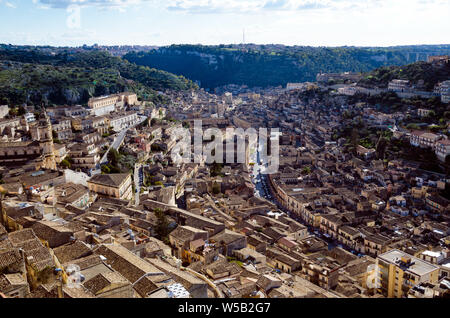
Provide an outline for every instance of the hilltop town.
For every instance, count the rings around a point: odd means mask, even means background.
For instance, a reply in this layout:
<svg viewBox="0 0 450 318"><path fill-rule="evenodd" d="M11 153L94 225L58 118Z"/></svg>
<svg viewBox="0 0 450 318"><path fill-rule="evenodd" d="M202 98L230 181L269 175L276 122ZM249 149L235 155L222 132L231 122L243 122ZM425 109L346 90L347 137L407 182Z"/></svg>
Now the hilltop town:
<svg viewBox="0 0 450 318"><path fill-rule="evenodd" d="M319 73L315 82L289 83L286 87L252 88L242 85L226 85L214 93L199 89L158 91L159 99L148 100L131 91L93 97L84 105L6 105L0 106L0 181L1 201L0 234L0 296L7 298L249 298L422 298L447 297L450 293L450 78L429 89L423 81L391 80L386 87L365 83L360 73ZM253 149L244 141L245 161L237 163L206 163L204 157L188 162L175 161L171 154L178 141L176 130L184 128L193 132L196 121L201 121L203 129L216 128L223 132L228 128L279 128L280 134L268 139L279 144L279 167L277 173L265 174L266 164L259 159L261 149ZM450 56L429 57L428 63L437 69L449 66ZM210 140L202 140L202 147L210 144Z"/></svg>

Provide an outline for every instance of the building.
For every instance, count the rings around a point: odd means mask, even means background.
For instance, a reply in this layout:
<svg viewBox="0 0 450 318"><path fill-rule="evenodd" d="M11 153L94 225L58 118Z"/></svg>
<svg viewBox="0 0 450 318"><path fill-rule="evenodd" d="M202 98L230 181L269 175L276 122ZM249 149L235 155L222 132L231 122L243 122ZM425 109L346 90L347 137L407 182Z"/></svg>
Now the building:
<svg viewBox="0 0 450 318"><path fill-rule="evenodd" d="M38 141L24 141L20 142L0 142L0 164L4 166L20 166L24 165L28 161L36 159L41 156L42 152L41 148Z"/></svg>
<svg viewBox="0 0 450 318"><path fill-rule="evenodd" d="M90 98L88 102L88 106L91 110L91 113L97 115L95 116L100 116L108 114L123 107L125 105L135 105L138 100L136 94L127 92L117 94L98 97Z"/></svg>
<svg viewBox="0 0 450 318"><path fill-rule="evenodd" d="M90 98L88 102L88 106L91 110L91 113L95 115L96 116L100 116L108 114L116 110L116 105L119 101L119 97L116 95L109 95L107 96L103 96L94 98Z"/></svg>
<svg viewBox="0 0 450 318"><path fill-rule="evenodd" d="M127 128L133 125L138 123L139 119L139 118L136 112L131 111L129 112L122 113L120 114L107 116L105 120L108 126L117 132Z"/></svg>
<svg viewBox="0 0 450 318"><path fill-rule="evenodd" d="M9 114L9 106L7 105L1 105L0 108L0 118L4 118L5 116Z"/></svg>
<svg viewBox="0 0 450 318"><path fill-rule="evenodd" d="M316 78L317 82L329 82L330 80L335 81L343 81L347 80L355 82L359 81L362 77L361 73L345 72L343 73L321 73L317 74Z"/></svg>
<svg viewBox="0 0 450 318"><path fill-rule="evenodd" d="M61 119L52 125L53 131L56 139L63 140L71 139L73 137L71 120L69 119Z"/></svg>
<svg viewBox="0 0 450 318"><path fill-rule="evenodd" d="M430 113L433 110L427 109L418 109L417 111L419 116L422 117L427 117Z"/></svg>
<svg viewBox="0 0 450 318"><path fill-rule="evenodd" d="M56 170L56 162L54 146L53 142L53 138L52 125L48 116L44 110L43 116L39 119L38 123L34 125L31 129L31 133L33 141L39 141L40 147L42 150L42 159L41 168L48 169Z"/></svg>
<svg viewBox="0 0 450 318"><path fill-rule="evenodd" d="M99 174L101 175L96 175L87 181L89 190L99 194L115 198L123 199L128 200L132 198L132 182L130 174Z"/></svg>
<svg viewBox="0 0 450 318"><path fill-rule="evenodd" d="M34 113L29 112L25 114L24 117L26 122L29 123L34 122L36 121Z"/></svg>
<svg viewBox="0 0 450 318"><path fill-rule="evenodd" d="M441 62L449 63L450 61L450 56L448 55L439 55L437 56L430 56L427 58L427 62L430 63L443 63Z"/></svg>
<svg viewBox="0 0 450 318"><path fill-rule="evenodd" d="M438 135L431 133L420 131L412 131L410 137L410 144L416 147L426 148L430 148L434 149L435 145L435 144L440 137Z"/></svg>
<svg viewBox="0 0 450 318"><path fill-rule="evenodd" d="M435 153L440 161L445 162L447 156L450 155L450 140L446 139L445 140L441 140L436 142L435 147Z"/></svg>
<svg viewBox="0 0 450 318"><path fill-rule="evenodd" d="M400 92L409 92L411 89L410 82L407 80L406 80L395 79L388 83L388 89L389 91Z"/></svg>
<svg viewBox="0 0 450 318"><path fill-rule="evenodd" d="M396 249L394 249L378 256L376 260L376 265L378 269L378 275L377 275L379 291L385 296L391 298L402 298L407 296L409 290L414 286L423 283L435 283L438 281L439 271L439 267L401 251Z"/></svg>
<svg viewBox="0 0 450 318"><path fill-rule="evenodd" d="M441 102L444 103L450 103L450 79L439 84L439 92L441 96Z"/></svg>
<svg viewBox="0 0 450 318"><path fill-rule="evenodd" d="M13 131L16 129L21 127L21 125L20 118L13 118L11 119L1 119L0 122L0 134L3 136L5 133L5 131L8 131L7 128L12 132Z"/></svg>

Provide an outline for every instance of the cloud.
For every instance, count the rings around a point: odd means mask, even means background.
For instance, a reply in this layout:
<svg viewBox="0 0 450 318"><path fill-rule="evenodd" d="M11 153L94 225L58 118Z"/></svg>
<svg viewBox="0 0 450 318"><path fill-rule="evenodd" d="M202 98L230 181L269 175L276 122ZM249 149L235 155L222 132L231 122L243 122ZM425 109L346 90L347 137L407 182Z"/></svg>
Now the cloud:
<svg viewBox="0 0 450 318"><path fill-rule="evenodd" d="M39 0L39 3L46 7L57 9L65 9L71 6L76 5L82 7L89 7L112 8L116 8L118 9L133 6L139 5L145 2L155 1L153 0ZM33 3L37 3L37 0L33 0Z"/></svg>
<svg viewBox="0 0 450 318"><path fill-rule="evenodd" d="M212 14L241 13L245 14L267 12L288 11L299 12L303 11L338 10L344 11L347 10L364 11L386 7L390 7L399 0L31 0L36 4L49 8L65 9L73 5L77 5L83 7L89 7L123 9L144 4L150 4L156 9L165 9L172 12L183 12L193 14ZM408 7L434 7L442 5L448 5L449 0L408 0Z"/></svg>
<svg viewBox="0 0 450 318"><path fill-rule="evenodd" d="M4 1L4 2L1 0L0 1L0 3L2 3L7 7L12 8L14 9L18 7L15 5L15 4L8 1Z"/></svg>
<svg viewBox="0 0 450 318"><path fill-rule="evenodd" d="M295 11L330 10L363 9L367 9L375 6L379 6L382 2L385 2L389 0L231 0L227 1L219 0L168 0L167 10L174 11L192 13L254 13L274 11ZM424 0L415 0L419 2Z"/></svg>

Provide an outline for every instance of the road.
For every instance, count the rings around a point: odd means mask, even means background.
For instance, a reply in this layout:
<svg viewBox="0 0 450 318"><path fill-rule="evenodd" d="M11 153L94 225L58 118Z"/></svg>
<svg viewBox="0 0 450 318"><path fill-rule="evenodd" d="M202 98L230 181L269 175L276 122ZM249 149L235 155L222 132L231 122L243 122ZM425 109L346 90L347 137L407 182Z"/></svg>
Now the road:
<svg viewBox="0 0 450 318"><path fill-rule="evenodd" d="M222 211L222 210L218 208L213 199L207 194L204 197L207 199L210 204L210 205L214 210L225 218L229 221L234 222L235 220L235 219L226 213Z"/></svg>
<svg viewBox="0 0 450 318"><path fill-rule="evenodd" d="M256 187L255 192L255 196L263 198L271 202L277 206L279 210L283 212L290 218L304 225L308 228L308 232L312 235L316 236L323 239L328 243L328 247L331 251L334 247L339 247L344 249L356 255L361 256L365 255L357 252L351 248L339 242L335 239L324 237L320 232L318 228L315 228L309 225L299 216L291 212L282 205L278 200L269 183L268 176L261 173L266 169L266 165L262 164L259 153L262 149L258 149L258 150L255 154L251 156L251 162L256 162L254 166L253 175L253 180L252 180Z"/></svg>
<svg viewBox="0 0 450 318"><path fill-rule="evenodd" d="M143 122L147 119L147 116L139 115L140 120L139 118L138 122L131 126L119 132L116 136L113 142L110 147L103 156L98 165L98 169L100 169L101 165L108 163L107 156L111 148L113 148L116 150L118 150L122 144L128 130L135 127Z"/></svg>
<svg viewBox="0 0 450 318"><path fill-rule="evenodd" d="M141 187L143 186L144 177L143 168L144 167L142 164L138 163L136 163L134 168L134 172L135 192L135 206L138 206L140 202L139 201Z"/></svg>

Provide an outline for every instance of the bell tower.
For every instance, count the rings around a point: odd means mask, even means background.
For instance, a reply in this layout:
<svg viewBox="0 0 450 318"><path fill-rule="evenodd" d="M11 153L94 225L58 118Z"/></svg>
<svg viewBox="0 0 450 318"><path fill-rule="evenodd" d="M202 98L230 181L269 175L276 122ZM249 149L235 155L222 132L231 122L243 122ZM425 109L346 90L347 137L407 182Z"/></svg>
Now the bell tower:
<svg viewBox="0 0 450 318"><path fill-rule="evenodd" d="M57 168L54 151L54 147L51 121L43 107L43 112L40 117L37 125L32 132L33 139L39 141L42 152L42 168L56 170Z"/></svg>

